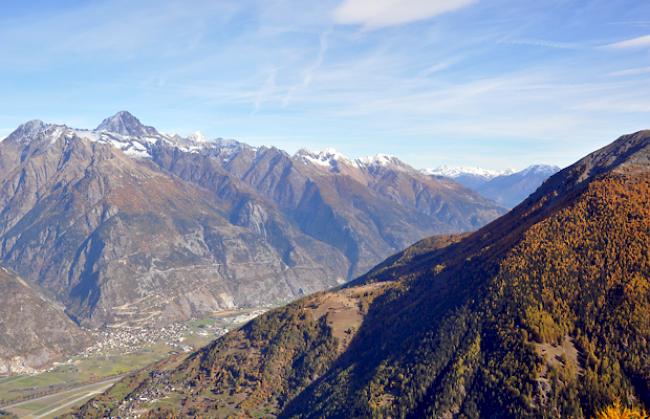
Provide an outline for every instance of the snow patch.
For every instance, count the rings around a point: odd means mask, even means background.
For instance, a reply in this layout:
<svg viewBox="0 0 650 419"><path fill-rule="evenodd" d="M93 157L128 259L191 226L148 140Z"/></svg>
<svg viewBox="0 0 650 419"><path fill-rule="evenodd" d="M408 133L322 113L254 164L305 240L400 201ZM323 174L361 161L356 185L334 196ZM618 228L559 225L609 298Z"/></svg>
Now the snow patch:
<svg viewBox="0 0 650 419"><path fill-rule="evenodd" d="M310 163L320 167L333 168L337 167L339 162L344 162L349 163L352 161L344 155L333 148L327 148L317 153L304 149L299 150L294 156L294 158L301 160L306 164Z"/></svg>
<svg viewBox="0 0 650 419"><path fill-rule="evenodd" d="M532 174L547 175L551 175L559 171L561 167L550 165L546 165L541 164L537 165L532 165L517 173L524 175Z"/></svg>
<svg viewBox="0 0 650 419"><path fill-rule="evenodd" d="M188 139L197 143L205 143L209 142L209 139L200 131L196 131L188 136L187 139Z"/></svg>
<svg viewBox="0 0 650 419"><path fill-rule="evenodd" d="M364 157L356 159L357 165L366 166L381 166L400 165L404 164L397 158L393 156L385 154L378 154L374 156Z"/></svg>

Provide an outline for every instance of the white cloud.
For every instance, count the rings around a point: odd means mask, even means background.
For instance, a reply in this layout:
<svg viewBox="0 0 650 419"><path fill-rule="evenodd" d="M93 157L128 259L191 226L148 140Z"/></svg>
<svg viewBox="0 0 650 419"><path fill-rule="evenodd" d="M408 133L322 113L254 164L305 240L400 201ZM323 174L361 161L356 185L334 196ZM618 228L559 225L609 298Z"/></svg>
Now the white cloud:
<svg viewBox="0 0 650 419"><path fill-rule="evenodd" d="M614 49L628 49L637 48L650 47L650 35L643 36L605 45L605 48Z"/></svg>
<svg viewBox="0 0 650 419"><path fill-rule="evenodd" d="M474 3L478 0L345 0L334 10L334 18L337 23L344 24L355 24L362 25L368 28L377 28L404 24L426 19L462 8Z"/></svg>

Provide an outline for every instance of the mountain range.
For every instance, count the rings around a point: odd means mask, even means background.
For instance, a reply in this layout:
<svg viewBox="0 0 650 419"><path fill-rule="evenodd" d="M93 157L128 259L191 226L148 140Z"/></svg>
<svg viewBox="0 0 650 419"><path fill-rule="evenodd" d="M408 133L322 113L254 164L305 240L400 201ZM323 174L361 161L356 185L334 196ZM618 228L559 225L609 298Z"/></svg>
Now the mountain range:
<svg viewBox="0 0 650 419"><path fill-rule="evenodd" d="M475 167L454 167L442 166L436 169L429 169L422 172L434 176L439 176L453 179L460 184L497 203L507 208L513 208L532 193L549 177L560 170L559 166L547 165L532 165L520 171L509 169L500 171L488 170Z"/></svg>
<svg viewBox="0 0 650 419"><path fill-rule="evenodd" d="M433 169L424 169L423 172L433 176L438 176L455 179L459 183L469 188L473 189L497 177L510 175L516 172L514 169L492 170L479 167L465 166L453 166L443 165Z"/></svg>
<svg viewBox="0 0 650 419"><path fill-rule="evenodd" d="M0 263L64 306L66 315L85 327L156 324L185 319L233 307L256 307L275 304L343 283L365 272L379 261L427 235L474 230L502 214L503 208L450 180L428 177L395 158L383 155L353 161L330 151L313 153L304 150L292 155L273 147L254 147L232 140L209 140L197 133L187 137L163 134L125 111L102 121L93 131L33 120L20 126L0 143Z"/></svg>
<svg viewBox="0 0 650 419"><path fill-rule="evenodd" d="M620 138L556 174L510 212L473 233L431 237L405 249L345 286L308 296L279 309L272 310L196 352L178 366L140 371L84 405L76 415L80 417L145 415L149 417L198 416L299 417L592 417L608 405L649 406L650 398L650 130Z"/></svg>

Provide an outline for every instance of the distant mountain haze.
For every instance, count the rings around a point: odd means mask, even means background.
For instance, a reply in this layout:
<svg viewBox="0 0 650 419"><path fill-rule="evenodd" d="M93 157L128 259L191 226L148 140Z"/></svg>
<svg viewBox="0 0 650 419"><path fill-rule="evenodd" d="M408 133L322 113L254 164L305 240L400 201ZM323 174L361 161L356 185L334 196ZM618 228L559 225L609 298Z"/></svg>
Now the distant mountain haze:
<svg viewBox="0 0 650 419"><path fill-rule="evenodd" d="M540 165L533 165L521 171L510 174L495 177L477 187L471 188L481 195L492 200L505 207L510 208L514 207L520 203L539 187L548 178L560 170L558 166Z"/></svg>
<svg viewBox="0 0 650 419"><path fill-rule="evenodd" d="M422 171L430 175L450 178L485 197L507 208L512 208L521 202L533 192L549 177L560 170L559 166L545 165L534 165L520 171L509 169L501 171L495 171L469 167L454 167L442 166L436 169L429 169Z"/></svg>

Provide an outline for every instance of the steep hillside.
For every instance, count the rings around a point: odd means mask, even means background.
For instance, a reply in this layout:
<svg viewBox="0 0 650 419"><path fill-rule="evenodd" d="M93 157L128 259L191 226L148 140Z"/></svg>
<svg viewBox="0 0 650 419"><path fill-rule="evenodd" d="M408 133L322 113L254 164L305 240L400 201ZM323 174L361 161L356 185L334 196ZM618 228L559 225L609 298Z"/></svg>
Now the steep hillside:
<svg viewBox="0 0 650 419"><path fill-rule="evenodd" d="M163 323L239 306L275 304L343 283L362 273L388 255L429 234L471 230L498 216L500 208L461 188L425 178L410 178L391 188L407 191L408 197L395 199L396 195L361 176L360 167L350 174L334 174L305 164L276 149L255 149L238 142L161 134L126 112L120 112L91 131L34 121L27 122L0 143L0 260L27 280L48 290L65 305L67 313L78 322L89 326Z"/></svg>
<svg viewBox="0 0 650 419"><path fill-rule="evenodd" d="M623 137L550 178L533 195L508 214L473 234L425 240L393 257L342 289L309 297L266 314L199 351L174 370L150 373L130 383L122 394L91 401L81 411L117 415L146 411L152 417L176 414L263 416L270 413L285 417L589 417L617 401L630 406L650 405L650 130Z"/></svg>
<svg viewBox="0 0 650 419"><path fill-rule="evenodd" d="M0 375L29 372L43 368L91 343L91 337L70 320L64 313L62 308L43 296L41 292L4 268L0 266L0 293L3 297L0 306Z"/></svg>

